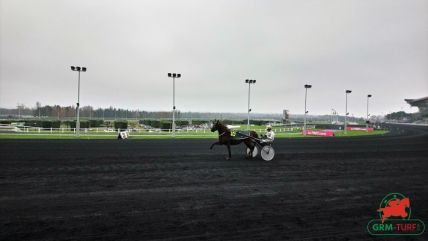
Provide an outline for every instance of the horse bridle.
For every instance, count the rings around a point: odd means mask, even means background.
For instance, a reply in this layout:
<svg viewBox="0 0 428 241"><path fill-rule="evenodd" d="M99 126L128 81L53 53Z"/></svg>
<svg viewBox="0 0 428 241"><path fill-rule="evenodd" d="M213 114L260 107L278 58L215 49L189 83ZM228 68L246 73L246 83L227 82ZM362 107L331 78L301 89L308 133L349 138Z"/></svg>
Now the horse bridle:
<svg viewBox="0 0 428 241"><path fill-rule="evenodd" d="M226 131L222 132L224 133L219 134L219 137L225 134L229 131L231 131L226 128ZM217 122L217 124L218 124L218 123ZM217 128L218 128L218 127L217 126Z"/></svg>

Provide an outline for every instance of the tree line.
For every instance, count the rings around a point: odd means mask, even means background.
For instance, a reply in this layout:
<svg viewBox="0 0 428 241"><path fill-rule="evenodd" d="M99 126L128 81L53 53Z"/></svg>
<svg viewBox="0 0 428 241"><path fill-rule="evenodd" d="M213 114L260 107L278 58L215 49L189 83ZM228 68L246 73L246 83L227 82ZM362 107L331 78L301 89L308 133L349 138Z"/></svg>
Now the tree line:
<svg viewBox="0 0 428 241"><path fill-rule="evenodd" d="M44 105L37 101L34 107L29 107L19 103L16 108L0 108L0 117L12 119L23 118L55 119L59 120L76 118L76 106ZM171 119L171 111L143 111L118 108L111 106L107 108L95 108L89 105L87 106L80 107L80 117L83 119L106 119L110 120L131 119ZM176 110L176 119L203 119L207 120L218 119L247 119L247 113L238 113L194 112L183 112L179 110ZM251 118L260 119L272 119L281 120L282 116L281 114L267 114L253 113Z"/></svg>
<svg viewBox="0 0 428 241"><path fill-rule="evenodd" d="M28 117L58 119L72 119L76 117L77 111L76 106L45 105L43 107L38 101L34 107L28 107L19 103L16 108L6 109L8 108L0 108L0 115L3 117L15 118ZM153 118L171 118L171 111L160 111L154 112L134 110L113 107L111 106L107 108L95 108L91 106L80 107L80 117L83 119L130 119ZM180 118L181 112L177 111L176 113L178 118Z"/></svg>

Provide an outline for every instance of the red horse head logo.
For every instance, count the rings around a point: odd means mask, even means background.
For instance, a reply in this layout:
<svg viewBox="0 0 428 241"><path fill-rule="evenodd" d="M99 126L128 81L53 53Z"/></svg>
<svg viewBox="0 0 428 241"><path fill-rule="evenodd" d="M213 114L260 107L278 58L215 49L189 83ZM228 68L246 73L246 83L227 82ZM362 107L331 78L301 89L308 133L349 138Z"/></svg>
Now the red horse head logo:
<svg viewBox="0 0 428 241"><path fill-rule="evenodd" d="M406 210L406 208L410 207L410 201L408 197L406 197L402 199L398 199L390 200L384 208L380 208L376 211L381 212L382 212L382 222L383 224L385 220L390 217L399 217L404 218L408 216L408 214Z"/></svg>

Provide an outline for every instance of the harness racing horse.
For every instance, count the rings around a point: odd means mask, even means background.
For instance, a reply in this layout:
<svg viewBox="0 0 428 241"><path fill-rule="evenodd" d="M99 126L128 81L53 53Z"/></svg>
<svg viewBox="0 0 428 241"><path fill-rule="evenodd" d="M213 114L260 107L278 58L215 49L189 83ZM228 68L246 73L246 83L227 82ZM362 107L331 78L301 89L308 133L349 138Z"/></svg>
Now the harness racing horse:
<svg viewBox="0 0 428 241"><path fill-rule="evenodd" d="M235 138L235 136L233 136L232 131L218 120L215 120L211 129L211 133L212 132L218 131L219 135L219 137L218 141L212 144L210 148L212 150L215 144L216 145L226 145L228 150L228 157L225 158L228 160L231 158L231 151L230 146L233 145L237 145L242 143L242 142L251 150L247 156L248 158L252 157L251 152L252 154L255 147L255 146L254 142L248 137L249 138ZM256 138L258 138L258 134L254 131L250 131L249 136Z"/></svg>

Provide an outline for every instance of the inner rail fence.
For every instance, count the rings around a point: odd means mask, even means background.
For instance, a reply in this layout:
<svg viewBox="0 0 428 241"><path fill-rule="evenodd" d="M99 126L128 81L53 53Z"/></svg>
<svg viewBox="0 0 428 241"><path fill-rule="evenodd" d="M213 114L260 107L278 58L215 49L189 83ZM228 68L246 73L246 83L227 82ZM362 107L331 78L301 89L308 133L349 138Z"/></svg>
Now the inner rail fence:
<svg viewBox="0 0 428 241"><path fill-rule="evenodd" d="M146 135L157 136L165 136L174 134L172 129L163 129L155 128L151 129L141 128L136 128L118 129L103 127L99 127L95 128L80 128L80 135L118 135L122 131L126 131L131 136L142 136ZM64 135L77 134L77 128L48 128L25 126L0 126L0 133L17 134L26 134L30 135L32 134L39 135L37 134L52 135ZM197 128L193 129L187 128L189 129L176 129L176 135L196 135L215 136L219 134L217 132L213 132L208 128ZM298 126L292 127L284 127L272 128L275 133L299 133L302 131L302 127ZM251 128L249 129L258 133L264 133L266 129L260 128ZM315 126L309 126L308 124L307 128L315 128ZM246 130L246 128L242 128L242 130Z"/></svg>

